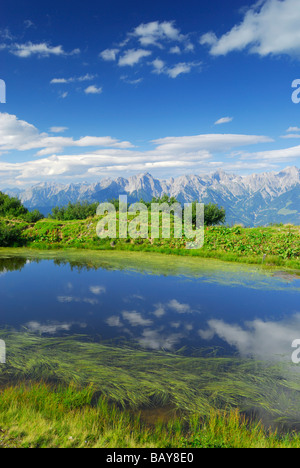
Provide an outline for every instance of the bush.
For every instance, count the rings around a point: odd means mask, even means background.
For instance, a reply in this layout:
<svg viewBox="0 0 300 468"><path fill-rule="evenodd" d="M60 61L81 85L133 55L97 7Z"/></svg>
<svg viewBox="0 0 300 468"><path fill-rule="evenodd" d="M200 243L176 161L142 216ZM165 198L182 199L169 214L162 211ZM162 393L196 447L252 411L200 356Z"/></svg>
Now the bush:
<svg viewBox="0 0 300 468"><path fill-rule="evenodd" d="M21 219L29 223L34 223L45 217L37 210L31 212L26 208L24 207L19 199L14 197L11 197L1 192L0 193L0 217L12 218L16 218Z"/></svg>
<svg viewBox="0 0 300 468"><path fill-rule="evenodd" d="M211 203L205 205L204 210L204 225L207 226L213 226L224 223L226 218L226 213L224 208L219 208L218 205ZM196 222L196 204L199 202L193 202L192 207L192 217L193 223L195 226Z"/></svg>
<svg viewBox="0 0 300 468"><path fill-rule="evenodd" d="M204 224L207 226L212 226L225 223L226 218L226 213L224 208L219 208L218 205L217 205L210 203L206 205L205 204L204 213Z"/></svg>
<svg viewBox="0 0 300 468"><path fill-rule="evenodd" d="M16 226L9 226L2 222L0 222L0 247L10 247L15 245L19 245L21 242L21 234L22 232L20 228Z"/></svg>
<svg viewBox="0 0 300 468"><path fill-rule="evenodd" d="M22 205L21 201L17 198L11 197L1 192L0 193L0 216L3 217L13 217L18 218L24 216L28 213L28 210Z"/></svg>
<svg viewBox="0 0 300 468"><path fill-rule="evenodd" d="M29 212L29 211L25 214L23 218L24 220L25 221L29 223L35 223L44 218L44 215L37 210L33 210L35 211Z"/></svg>
<svg viewBox="0 0 300 468"><path fill-rule="evenodd" d="M65 207L57 207L53 208L50 218L63 221L74 220L83 220L96 215L96 211L99 204L97 202L93 203L83 202L78 202L74 204L70 203Z"/></svg>

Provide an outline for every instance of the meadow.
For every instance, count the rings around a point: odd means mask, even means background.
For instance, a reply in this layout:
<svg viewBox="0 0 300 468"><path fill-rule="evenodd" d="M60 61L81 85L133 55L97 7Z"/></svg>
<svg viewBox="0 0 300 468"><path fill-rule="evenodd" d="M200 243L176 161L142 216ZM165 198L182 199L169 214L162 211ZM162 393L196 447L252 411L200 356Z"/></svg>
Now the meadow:
<svg viewBox="0 0 300 468"><path fill-rule="evenodd" d="M252 228L247 228L239 226L213 226L205 228L204 246L200 249L190 250L186 249L187 240L184 236L180 238L174 238L172 226L171 227L171 237L167 239L145 239L141 238L133 239L129 237L125 239L100 239L95 230L100 217L91 217L85 220L63 221L48 219L44 219L34 223L28 223L19 219L2 219L2 223L13 233L11 241L2 242L1 246L23 246L30 248L46 250L55 249L75 249L139 251L189 256L196 256L204 258L213 258L231 262L254 264L262 264L296 269L300 269L300 227L291 225L282 225Z"/></svg>

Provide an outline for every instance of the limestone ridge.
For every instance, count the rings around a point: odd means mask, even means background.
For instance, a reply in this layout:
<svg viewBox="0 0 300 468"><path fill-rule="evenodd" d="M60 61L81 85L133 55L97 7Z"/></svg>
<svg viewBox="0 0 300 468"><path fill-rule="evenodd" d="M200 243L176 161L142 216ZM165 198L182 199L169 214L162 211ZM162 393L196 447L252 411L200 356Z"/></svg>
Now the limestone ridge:
<svg viewBox="0 0 300 468"><path fill-rule="evenodd" d="M45 214L49 213L54 206L65 206L69 201L73 203L77 201L101 202L127 194L129 202L138 201L142 198L147 201L166 194L176 198L181 203L197 200L206 203L212 202L224 207L227 212L227 220L229 224L242 223L248 226L266 225L272 223L287 223L300 224L300 169L296 167L289 167L279 172L268 172L243 176L236 175L219 170L209 175L186 175L168 180L157 179L148 173L135 175L127 179L122 177L115 179L107 178L95 183L73 183L69 184L43 183L21 190L8 189L3 191L11 195L18 196L27 208L32 209L37 208Z"/></svg>

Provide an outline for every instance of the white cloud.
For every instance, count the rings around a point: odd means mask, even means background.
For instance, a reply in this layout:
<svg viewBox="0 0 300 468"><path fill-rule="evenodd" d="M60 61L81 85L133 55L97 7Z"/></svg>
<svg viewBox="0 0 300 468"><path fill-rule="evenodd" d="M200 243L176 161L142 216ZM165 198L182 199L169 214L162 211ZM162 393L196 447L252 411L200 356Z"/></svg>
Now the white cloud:
<svg viewBox="0 0 300 468"><path fill-rule="evenodd" d="M27 29L28 29L35 26L33 22L30 20L26 20L25 19L24 24L26 28Z"/></svg>
<svg viewBox="0 0 300 468"><path fill-rule="evenodd" d="M250 53L256 53L262 56L283 54L287 54L291 56L300 56L300 28L299 30L300 17L299 0L266 0L258 2L246 12L244 17L241 23L236 25L228 32L219 38L212 32L207 33L201 37L200 43L209 45L211 55L225 55L233 51L240 51L247 48Z"/></svg>
<svg viewBox="0 0 300 468"><path fill-rule="evenodd" d="M88 94L101 94L103 90L102 87L97 87L94 85L92 85L90 86L85 89L85 93Z"/></svg>
<svg viewBox="0 0 300 468"><path fill-rule="evenodd" d="M216 151L225 151L240 146L244 146L259 143L271 142L273 140L265 136L234 134L204 134L200 135L177 137L169 137L153 140L156 145L158 145L157 150L163 152L171 152L175 153L185 151L197 151L201 150Z"/></svg>
<svg viewBox="0 0 300 468"><path fill-rule="evenodd" d="M82 76L77 77L63 78L55 78L50 81L50 84L66 84L75 82L79 82L90 81L96 78L98 76L96 75L87 74Z"/></svg>
<svg viewBox="0 0 300 468"><path fill-rule="evenodd" d="M126 83L133 85L135 85L140 84L143 80L143 78L129 79L130 78L126 75L123 75L119 78Z"/></svg>
<svg viewBox="0 0 300 468"><path fill-rule="evenodd" d="M55 78L53 79L52 79L50 83L53 84L65 84L70 82L74 80L70 79L60 78Z"/></svg>
<svg viewBox="0 0 300 468"><path fill-rule="evenodd" d="M142 46L147 46L154 45L162 48L161 42L168 41L184 41L187 37L181 34L179 29L174 26L174 21L167 21L161 22L157 21L153 21L145 24L141 24L137 27L135 29L132 35L138 38L139 41Z"/></svg>
<svg viewBox="0 0 300 468"><path fill-rule="evenodd" d="M153 61L151 62L154 68L153 72L159 74L163 72L165 68L165 62L157 58Z"/></svg>
<svg viewBox="0 0 300 468"><path fill-rule="evenodd" d="M170 67L166 66L165 62L157 58L153 61L151 63L153 66L153 73L160 74L165 74L174 79L178 77L178 76L182 74L186 74L191 72L192 68L198 67L202 66L200 62L184 62L178 63Z"/></svg>
<svg viewBox="0 0 300 468"><path fill-rule="evenodd" d="M179 54L179 55L181 54L181 50L179 46L175 46L170 48L170 53L173 54Z"/></svg>
<svg viewBox="0 0 300 468"><path fill-rule="evenodd" d="M122 142L110 137L104 137L86 136L76 140L72 138L59 136L52 137L45 133L39 133L37 128L23 120L19 120L16 116L5 113L0 113L0 153L4 151L13 150L26 151L41 148L50 152L43 154L49 154L54 152L54 149L59 152L65 147L111 146L115 147L128 148L132 146L129 142L124 141Z"/></svg>
<svg viewBox="0 0 300 468"><path fill-rule="evenodd" d="M119 63L118 61L119 66L132 66L138 63L144 58L152 54L152 53L153 52L142 49L130 49L126 51L125 51L121 58L120 56Z"/></svg>
<svg viewBox="0 0 300 468"><path fill-rule="evenodd" d="M35 55L39 57L48 57L52 55L56 56L69 55L73 55L79 53L79 49L75 49L69 54L66 53L61 45L53 47L46 43L39 43L33 44L32 42L28 42L24 44L13 44L10 48L11 53L21 58L27 58Z"/></svg>
<svg viewBox="0 0 300 468"><path fill-rule="evenodd" d="M193 52L195 47L191 42L188 34L184 35L175 25L175 21L153 21L148 23L143 23L138 26L131 32L127 34L127 38L115 48L114 47L103 50L100 55L105 61L116 61L118 57L118 65L121 67L127 66L132 67L138 64L145 58L153 54L153 48L157 47L162 50L168 48L169 54L176 55ZM158 58L152 62L148 62L148 65L153 65L154 69L153 72L158 74L163 73L167 75L171 78L175 78L182 74L190 73L191 69L195 67L199 67L201 63L187 62L182 61L181 63L167 65ZM142 80L138 81L127 77L126 82L136 84ZM126 45L127 50L124 49Z"/></svg>
<svg viewBox="0 0 300 468"><path fill-rule="evenodd" d="M262 161L283 162L289 161L295 159L300 158L300 146L296 146L292 147L282 149L265 151L253 153L241 153L241 160L249 159L253 159Z"/></svg>
<svg viewBox="0 0 300 468"><path fill-rule="evenodd" d="M183 63L179 63L172 67L167 69L166 72L168 76L174 79L175 78L181 74L191 73L190 72L191 70L194 65L190 63L186 63L182 62Z"/></svg>
<svg viewBox="0 0 300 468"><path fill-rule="evenodd" d="M119 49L106 49L99 54L102 59L106 61L115 61L119 52Z"/></svg>
<svg viewBox="0 0 300 468"><path fill-rule="evenodd" d="M66 181L76 179L87 179L96 178L128 172L173 172L210 172L221 167L228 170L265 169L273 167L273 152L257 153L237 153L239 160L231 158L225 164L216 158L215 154L254 144L274 141L265 136L229 134L204 134L189 136L160 138L151 142L153 147L147 150L140 150L127 141L121 141L108 136L84 136L76 140L71 137L65 137L61 135L51 136L47 133L40 133L37 128L13 115L0 113L0 153L5 154L7 160L10 151L33 151L38 150L39 159L22 162L14 162L0 161L0 179L7 188L12 180L12 185L25 182L62 179ZM60 154L65 148L88 148L79 154ZM278 157L287 150L289 157L300 154L300 146L293 149L278 150Z"/></svg>
<svg viewBox="0 0 300 468"><path fill-rule="evenodd" d="M195 50L195 46L191 43L187 43L184 48L184 51L187 52L193 52Z"/></svg>
<svg viewBox="0 0 300 468"><path fill-rule="evenodd" d="M214 123L216 125L218 125L228 123L233 121L233 118L231 117L224 117L222 118L221 118Z"/></svg>
<svg viewBox="0 0 300 468"><path fill-rule="evenodd" d="M286 139L298 139L300 138L300 134L292 133L290 134L282 135L281 138Z"/></svg>
<svg viewBox="0 0 300 468"><path fill-rule="evenodd" d="M300 132L300 128L298 127L290 127L285 131L288 132Z"/></svg>
<svg viewBox="0 0 300 468"><path fill-rule="evenodd" d="M64 127L54 126L55 127L51 127L50 130L49 128L50 132L55 133L62 133L66 131L67 129L68 131L68 127Z"/></svg>
<svg viewBox="0 0 300 468"><path fill-rule="evenodd" d="M6 41L12 41L14 38L9 29L10 28L3 28L5 29L0 29L0 35L1 39L5 40Z"/></svg>

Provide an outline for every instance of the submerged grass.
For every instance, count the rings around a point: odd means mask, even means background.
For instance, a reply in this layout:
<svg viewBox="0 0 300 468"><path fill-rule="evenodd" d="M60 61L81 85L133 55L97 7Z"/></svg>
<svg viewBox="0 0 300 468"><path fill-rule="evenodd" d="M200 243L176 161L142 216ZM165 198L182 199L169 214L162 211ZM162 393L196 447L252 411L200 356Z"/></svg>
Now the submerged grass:
<svg viewBox="0 0 300 468"><path fill-rule="evenodd" d="M207 417L213 409L237 408L245 412L254 411L270 422L293 423L300 420L300 376L290 368L289 364L274 365L232 357L228 358L188 356L160 351L155 352L130 348L125 345L121 347L91 342L81 337L48 338L27 333L19 333L1 332L1 338L5 340L7 347L7 365L0 365L0 383L4 388L8 383L31 382L43 381L50 384L75 385L82 389L92 386L95 398L105 397L108 401L124 409L140 410L144 408L170 407L186 415L197 412L203 417Z"/></svg>

